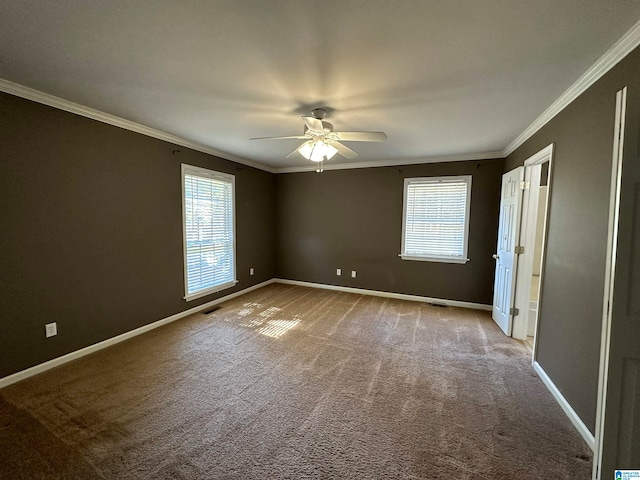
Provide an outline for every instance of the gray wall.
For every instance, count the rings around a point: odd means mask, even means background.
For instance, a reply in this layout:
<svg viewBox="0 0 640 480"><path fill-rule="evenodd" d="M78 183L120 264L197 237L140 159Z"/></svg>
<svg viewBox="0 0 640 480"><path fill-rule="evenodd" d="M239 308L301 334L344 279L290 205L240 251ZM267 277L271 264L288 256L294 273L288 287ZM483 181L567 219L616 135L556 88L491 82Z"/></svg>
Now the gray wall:
<svg viewBox="0 0 640 480"><path fill-rule="evenodd" d="M0 94L0 215L2 230L0 237L0 378L7 375L136 328L274 277L275 178L272 174L81 117L6 94ZM184 301L182 244L181 185L180 163L187 163L236 175L238 286L188 303ZM44 324L58 322L59 336L45 340ZM248 276L250 266L255 268L255 277ZM173 156L174 149L182 151Z"/></svg>
<svg viewBox="0 0 640 480"><path fill-rule="evenodd" d="M541 301L538 346L538 361L590 430L595 431L595 421L607 234L616 91L627 85L640 86L640 50L636 49L620 63L507 158L506 171L523 164L526 159L550 143L555 143L554 162L552 174L547 253Z"/></svg>
<svg viewBox="0 0 640 480"><path fill-rule="evenodd" d="M492 302L495 263L491 256L496 247L499 200L503 160L474 161L332 171L284 174L277 175L277 275L281 278L488 304ZM465 265L402 260L398 257L401 247L403 183L405 177L460 175L473 174L470 220L469 262ZM351 270L357 270L357 279L350 278ZM336 276L336 268L342 268L343 276Z"/></svg>

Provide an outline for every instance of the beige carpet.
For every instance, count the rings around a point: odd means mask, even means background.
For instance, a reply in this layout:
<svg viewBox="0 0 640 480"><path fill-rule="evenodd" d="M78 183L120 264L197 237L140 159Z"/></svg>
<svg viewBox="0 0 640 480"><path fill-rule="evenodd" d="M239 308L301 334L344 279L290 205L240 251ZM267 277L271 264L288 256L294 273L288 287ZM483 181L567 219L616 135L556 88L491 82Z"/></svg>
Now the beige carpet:
<svg viewBox="0 0 640 480"><path fill-rule="evenodd" d="M197 314L0 391L0 478L7 479L394 479L590 479L591 453L531 368L529 351L523 344L503 336L485 312L275 284L229 301L211 315Z"/></svg>

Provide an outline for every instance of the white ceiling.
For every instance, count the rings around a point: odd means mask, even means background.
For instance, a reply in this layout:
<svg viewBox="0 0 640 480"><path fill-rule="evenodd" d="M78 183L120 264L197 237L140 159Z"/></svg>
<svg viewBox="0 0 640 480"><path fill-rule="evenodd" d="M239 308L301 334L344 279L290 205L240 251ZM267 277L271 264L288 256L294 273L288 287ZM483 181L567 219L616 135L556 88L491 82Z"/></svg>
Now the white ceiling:
<svg viewBox="0 0 640 480"><path fill-rule="evenodd" d="M503 151L640 19L640 0L360 0L324 1L290 0L168 1L4 0L0 5L0 77L185 139L235 157L256 161L271 168L306 166L310 163L302 158L284 159L301 141L248 141L250 137L301 134L301 117L317 106L326 106L336 130L381 130L389 134L386 143L349 143L360 155L350 162L337 156L328 163L420 161L443 157L479 157Z"/></svg>

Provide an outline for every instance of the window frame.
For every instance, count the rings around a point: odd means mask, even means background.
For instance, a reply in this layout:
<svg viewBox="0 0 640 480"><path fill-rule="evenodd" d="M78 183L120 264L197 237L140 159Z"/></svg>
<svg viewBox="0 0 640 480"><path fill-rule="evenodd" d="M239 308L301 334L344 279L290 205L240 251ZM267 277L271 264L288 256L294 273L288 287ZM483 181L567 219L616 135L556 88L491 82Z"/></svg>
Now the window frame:
<svg viewBox="0 0 640 480"><path fill-rule="evenodd" d="M184 290L184 300L189 301L209 295L226 289L235 286L238 282L237 278L236 257L236 213L235 190L235 177L234 175L186 164L181 164L182 218L183 260ZM227 182L231 184L231 207L232 229L233 242L232 243L232 280L203 289L189 294L187 263L187 224L185 186L185 176L186 174Z"/></svg>
<svg viewBox="0 0 640 480"><path fill-rule="evenodd" d="M464 264L469 262L468 253L469 228L470 224L471 189L472 181L472 175L460 175L458 176L418 177L404 178L404 184L401 249L400 256L402 260L424 261L445 263ZM412 255L406 254L406 240L408 196L409 184L427 183L438 184L453 183L466 182L466 192L465 219L462 256Z"/></svg>

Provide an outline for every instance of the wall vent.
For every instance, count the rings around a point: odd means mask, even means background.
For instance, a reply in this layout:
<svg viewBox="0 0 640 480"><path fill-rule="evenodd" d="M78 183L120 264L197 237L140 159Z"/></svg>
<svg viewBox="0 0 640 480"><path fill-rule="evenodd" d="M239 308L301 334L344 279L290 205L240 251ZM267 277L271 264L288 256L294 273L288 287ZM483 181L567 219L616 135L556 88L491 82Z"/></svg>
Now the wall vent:
<svg viewBox="0 0 640 480"><path fill-rule="evenodd" d="M430 303L431 306L441 308L447 308L448 306L449 305L437 303Z"/></svg>
<svg viewBox="0 0 640 480"><path fill-rule="evenodd" d="M216 305L206 310L201 312L203 314L208 315L220 309L221 307Z"/></svg>

